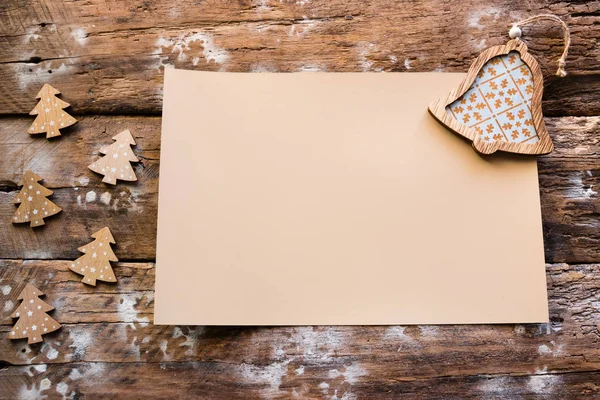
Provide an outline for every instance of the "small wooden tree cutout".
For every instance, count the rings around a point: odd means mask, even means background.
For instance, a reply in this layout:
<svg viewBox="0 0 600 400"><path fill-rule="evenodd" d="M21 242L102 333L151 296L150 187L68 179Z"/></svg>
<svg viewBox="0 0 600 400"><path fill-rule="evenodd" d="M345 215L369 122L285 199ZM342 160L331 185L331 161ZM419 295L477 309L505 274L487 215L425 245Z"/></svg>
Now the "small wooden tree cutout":
<svg viewBox="0 0 600 400"><path fill-rule="evenodd" d="M71 105L56 97L60 92L48 84L44 84L42 88L36 96L40 100L34 109L30 113L30 115L38 115L29 129L29 134L35 134L46 133L46 138L60 136L60 130L74 124L78 121L62 109L69 107Z"/></svg>
<svg viewBox="0 0 600 400"><path fill-rule="evenodd" d="M45 224L44 218L51 216L60 212L61 208L45 197L52 195L54 193L37 182L43 179L31 171L24 172L23 178L19 181L18 185L23 187L14 200L14 204L21 203L13 218L13 223L21 223L30 222L31 227L41 226Z"/></svg>
<svg viewBox="0 0 600 400"><path fill-rule="evenodd" d="M13 318L19 318L9 334L9 339L17 339L28 338L28 344L37 343L43 341L42 335L55 331L61 327L58 322L45 313L55 309L51 306L38 298L45 294L32 285L28 283L19 295L18 299L23 301L11 316Z"/></svg>
<svg viewBox="0 0 600 400"><path fill-rule="evenodd" d="M130 146L136 144L128 128L111 138L116 142L99 150L105 156L87 167L97 173L104 175L103 182L111 184L116 184L117 179L128 181L138 181L130 162L139 162Z"/></svg>
<svg viewBox="0 0 600 400"><path fill-rule="evenodd" d="M69 268L74 272L84 276L82 282L92 286L96 286L96 280L108 282L116 282L116 278L111 266L110 261L118 261L112 249L110 244L116 244L108 226L91 235L95 240L87 245L81 247L77 250L85 254L72 263Z"/></svg>

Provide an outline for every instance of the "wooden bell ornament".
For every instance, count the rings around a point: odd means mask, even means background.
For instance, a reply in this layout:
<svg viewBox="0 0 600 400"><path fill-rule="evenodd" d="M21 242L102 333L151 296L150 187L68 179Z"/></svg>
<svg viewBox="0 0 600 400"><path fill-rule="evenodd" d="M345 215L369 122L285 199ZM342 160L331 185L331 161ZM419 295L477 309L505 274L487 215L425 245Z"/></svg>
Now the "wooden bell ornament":
<svg viewBox="0 0 600 400"><path fill-rule="evenodd" d="M570 34L564 22L554 15L539 15L514 24L508 33L511 38L505 45L491 47L483 51L472 64L464 81L456 88L443 97L433 102L428 108L431 115L450 130L472 141L473 149L482 154L490 154L498 151L534 155L550 153L553 149L553 144L544 124L542 112L543 76L537 61L528 52L527 46L520 40L521 32L519 26L539 20L552 20L560 23L563 29L565 46L563 53L558 62L557 76L562 77L567 76L564 67L570 41Z"/></svg>

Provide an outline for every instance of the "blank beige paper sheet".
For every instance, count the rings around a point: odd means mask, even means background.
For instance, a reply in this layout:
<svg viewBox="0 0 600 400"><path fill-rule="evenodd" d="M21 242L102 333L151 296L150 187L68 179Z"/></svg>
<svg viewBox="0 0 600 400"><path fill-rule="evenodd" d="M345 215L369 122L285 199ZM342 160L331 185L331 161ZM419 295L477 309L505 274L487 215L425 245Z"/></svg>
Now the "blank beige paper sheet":
<svg viewBox="0 0 600 400"><path fill-rule="evenodd" d="M475 152L469 143L444 128L427 113L428 104L456 86L465 75L444 73L359 73L253 74L200 72L166 69L160 171L155 312L155 324L190 325L248 325L518 323L548 321L548 310L536 158L498 154L484 159Z"/></svg>

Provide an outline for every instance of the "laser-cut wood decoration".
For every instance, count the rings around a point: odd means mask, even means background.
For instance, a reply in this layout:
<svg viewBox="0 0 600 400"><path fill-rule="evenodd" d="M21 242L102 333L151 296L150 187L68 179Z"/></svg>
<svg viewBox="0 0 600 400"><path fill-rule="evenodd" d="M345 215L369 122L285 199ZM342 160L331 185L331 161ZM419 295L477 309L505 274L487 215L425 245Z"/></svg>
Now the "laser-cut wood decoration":
<svg viewBox="0 0 600 400"><path fill-rule="evenodd" d="M45 224L44 218L54 215L60 212L62 209L45 197L52 195L54 192L37 183L43 179L31 171L27 170L24 174L18 185L23 187L13 201L14 204L20 204L14 215L12 223L22 223L29 222L31 227L37 227Z"/></svg>
<svg viewBox="0 0 600 400"><path fill-rule="evenodd" d="M100 153L106 155L87 167L97 173L104 175L103 182L110 184L116 184L117 179L127 181L138 181L130 162L139 162L130 146L136 144L129 130L127 129L114 136L115 143L100 149Z"/></svg>
<svg viewBox="0 0 600 400"><path fill-rule="evenodd" d="M95 239L94 241L77 249L85 254L74 261L73 261L69 267L72 271L83 276L82 282L88 285L95 286L97 280L108 282L116 282L116 277L109 261L118 261L111 247L111 244L116 244L108 226L94 233L91 237Z"/></svg>
<svg viewBox="0 0 600 400"><path fill-rule="evenodd" d="M34 109L30 113L30 115L38 115L27 132L34 134L46 133L46 138L56 137L61 135L59 130L75 124L77 120L63 110L71 105L55 96L61 93L48 84L44 84L42 88L38 93L36 97L40 100Z"/></svg>
<svg viewBox="0 0 600 400"><path fill-rule="evenodd" d="M491 47L483 51L472 64L464 81L455 89L429 106L429 112L441 123L454 132L471 140L475 150L483 154L491 154L498 150L508 152L526 154L547 154L553 150L553 145L544 123L541 104L543 89L543 76L537 61L528 53L527 46L519 39L512 39L505 45Z"/></svg>
<svg viewBox="0 0 600 400"><path fill-rule="evenodd" d="M61 326L58 322L45 313L51 311L55 308L38 298L44 295L44 293L31 284L27 283L25 287L19 295L17 300L22 300L22 302L11 316L13 318L19 318L12 329L9 334L9 339L17 339L28 338L28 344L43 342L42 335L58 330Z"/></svg>

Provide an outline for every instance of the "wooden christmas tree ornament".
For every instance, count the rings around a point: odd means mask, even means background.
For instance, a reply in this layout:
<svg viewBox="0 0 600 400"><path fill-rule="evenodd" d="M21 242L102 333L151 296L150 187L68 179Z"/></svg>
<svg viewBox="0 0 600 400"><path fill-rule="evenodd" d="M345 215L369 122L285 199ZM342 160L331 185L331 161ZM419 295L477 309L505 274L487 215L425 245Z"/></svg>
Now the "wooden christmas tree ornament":
<svg viewBox="0 0 600 400"><path fill-rule="evenodd" d="M29 170L24 173L23 177L17 184L23 187L13 201L14 205L21 203L14 215L12 223L22 223L29 222L31 227L41 226L45 224L44 218L51 216L60 212L61 208L45 197L52 195L54 193L37 182L44 179Z"/></svg>
<svg viewBox="0 0 600 400"><path fill-rule="evenodd" d="M28 338L28 344L37 343L43 341L42 335L55 331L62 326L46 313L55 309L51 306L38 298L45 294L28 282L25 287L18 297L22 302L11 316L13 318L19 318L9 334L9 339L17 339Z"/></svg>
<svg viewBox="0 0 600 400"><path fill-rule="evenodd" d="M104 175L103 182L111 184L116 184L117 179L128 181L138 181L130 162L139 162L130 146L136 144L129 130L127 129L114 136L115 143L114 143L99 150L105 156L87 167L97 173Z"/></svg>
<svg viewBox="0 0 600 400"><path fill-rule="evenodd" d="M35 134L46 133L46 138L60 136L60 130L74 124L78 121L62 109L69 107L70 105L57 97L60 92L48 84L44 84L42 88L36 96L40 100L34 109L30 113L30 115L38 115L29 129L29 134Z"/></svg>
<svg viewBox="0 0 600 400"><path fill-rule="evenodd" d="M95 287L97 280L108 282L116 282L116 278L110 263L110 261L118 261L111 247L111 244L116 244L108 226L91 235L96 240L77 249L85 255L72 262L69 268L74 272L84 276L81 282Z"/></svg>
<svg viewBox="0 0 600 400"><path fill-rule="evenodd" d="M539 20L559 21L563 29L565 45L564 51L558 62L557 76L564 77L566 73L564 67L570 41L569 31L564 22L554 15L539 15L514 24L508 33L512 40L504 45L491 47L483 51L472 64L464 81L456 88L429 106L429 112L442 124L452 131L470 140L475 150L483 154L490 154L499 151L533 155L550 153L553 149L553 144L544 124L542 112L543 75L537 61L528 52L527 46L520 40L521 32L519 26Z"/></svg>

